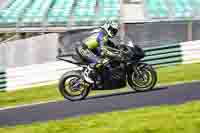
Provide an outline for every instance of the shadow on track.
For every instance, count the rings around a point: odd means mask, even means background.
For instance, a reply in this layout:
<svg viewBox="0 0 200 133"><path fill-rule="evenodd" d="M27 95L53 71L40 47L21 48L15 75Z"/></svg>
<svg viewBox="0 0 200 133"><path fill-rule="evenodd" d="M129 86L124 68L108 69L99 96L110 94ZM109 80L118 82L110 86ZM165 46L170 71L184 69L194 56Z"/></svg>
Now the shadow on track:
<svg viewBox="0 0 200 133"><path fill-rule="evenodd" d="M98 99L102 98L111 97L122 95L127 95L136 93L136 94L140 93L144 93L149 92L157 91L165 89L168 89L168 87L159 87L151 90L140 92L135 91L121 92L109 94L101 94L94 96L90 96L85 98L84 101L92 99Z"/></svg>

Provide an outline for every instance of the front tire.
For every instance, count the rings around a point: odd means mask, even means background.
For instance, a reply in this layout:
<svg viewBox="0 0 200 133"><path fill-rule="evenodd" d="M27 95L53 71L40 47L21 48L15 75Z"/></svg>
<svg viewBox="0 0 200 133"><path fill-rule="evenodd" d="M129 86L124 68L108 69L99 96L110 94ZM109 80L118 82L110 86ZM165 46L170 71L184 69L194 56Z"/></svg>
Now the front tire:
<svg viewBox="0 0 200 133"><path fill-rule="evenodd" d="M155 70L151 65L143 63L139 63L136 67L137 67L136 70L138 72L132 71L128 76L128 80L127 78L129 86L133 89L140 92L142 91L146 91L151 90L153 89L157 82L157 74Z"/></svg>
<svg viewBox="0 0 200 133"><path fill-rule="evenodd" d="M59 92L61 93L63 97L71 101L76 101L84 99L89 94L90 90L90 85L84 81L81 77L81 71L79 70L75 70L77 71L71 71L67 72L60 78L58 88L59 88Z"/></svg>

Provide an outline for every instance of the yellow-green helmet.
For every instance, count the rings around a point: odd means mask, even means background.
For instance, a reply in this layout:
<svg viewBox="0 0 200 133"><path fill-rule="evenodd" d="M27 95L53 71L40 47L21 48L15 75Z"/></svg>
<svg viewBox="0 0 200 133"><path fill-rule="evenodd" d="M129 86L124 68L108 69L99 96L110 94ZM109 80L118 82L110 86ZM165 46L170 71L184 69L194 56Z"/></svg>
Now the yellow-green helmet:
<svg viewBox="0 0 200 133"><path fill-rule="evenodd" d="M115 22L111 21L109 21L105 23L102 27L106 32L107 33L109 37L113 38L117 33L119 29L119 24Z"/></svg>

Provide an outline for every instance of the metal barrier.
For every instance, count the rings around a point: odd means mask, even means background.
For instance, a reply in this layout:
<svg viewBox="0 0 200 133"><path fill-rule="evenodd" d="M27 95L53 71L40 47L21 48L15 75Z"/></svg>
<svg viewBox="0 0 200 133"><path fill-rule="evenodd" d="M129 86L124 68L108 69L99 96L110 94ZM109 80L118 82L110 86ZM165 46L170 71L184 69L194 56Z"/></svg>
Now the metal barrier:
<svg viewBox="0 0 200 133"><path fill-rule="evenodd" d="M0 67L0 91L3 91L6 87L7 80L6 79L6 73L4 69Z"/></svg>
<svg viewBox="0 0 200 133"><path fill-rule="evenodd" d="M60 77L64 73L73 69L81 69L75 65L68 63L60 61L56 61L54 62L50 62L43 64L37 64L23 67L11 68L8 69L4 71L1 70L0 77L0 88L2 88L6 90L7 91L12 91L18 89L25 88L29 87L34 84L47 83L53 81L57 81ZM186 42L175 44L168 45L149 48L144 49L147 56L142 60L145 62L151 64L155 67L165 67L170 65L181 64L195 63L200 62L200 41L192 41L190 42Z"/></svg>
<svg viewBox="0 0 200 133"><path fill-rule="evenodd" d="M162 46L155 47L149 48L145 48L146 53L147 57L146 57L142 60L145 62L159 67L162 66L177 64L182 63L199 62L200 62L200 41L189 41L191 42L186 42L174 44Z"/></svg>

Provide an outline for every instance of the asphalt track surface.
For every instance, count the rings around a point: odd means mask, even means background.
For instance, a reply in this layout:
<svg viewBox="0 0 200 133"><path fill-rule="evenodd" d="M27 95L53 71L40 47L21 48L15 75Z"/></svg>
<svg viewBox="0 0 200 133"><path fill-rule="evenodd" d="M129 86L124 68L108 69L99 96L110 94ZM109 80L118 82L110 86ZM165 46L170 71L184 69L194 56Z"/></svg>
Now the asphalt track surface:
<svg viewBox="0 0 200 133"><path fill-rule="evenodd" d="M130 92L118 94L98 96L94 97L90 97L85 100L80 101L76 102L71 102L66 100L62 101L42 104L16 108L10 109L0 110L0 127L9 126L14 126L20 124L27 124L35 122L42 122L50 120L61 120L68 117L76 117L82 115L104 112L108 112L127 109L131 108L135 108L147 106L156 106L166 104L180 104L189 101L196 100L200 100L200 82L194 82L196 83L183 84L170 86L166 87L158 88L152 91L138 93L134 92Z"/></svg>

